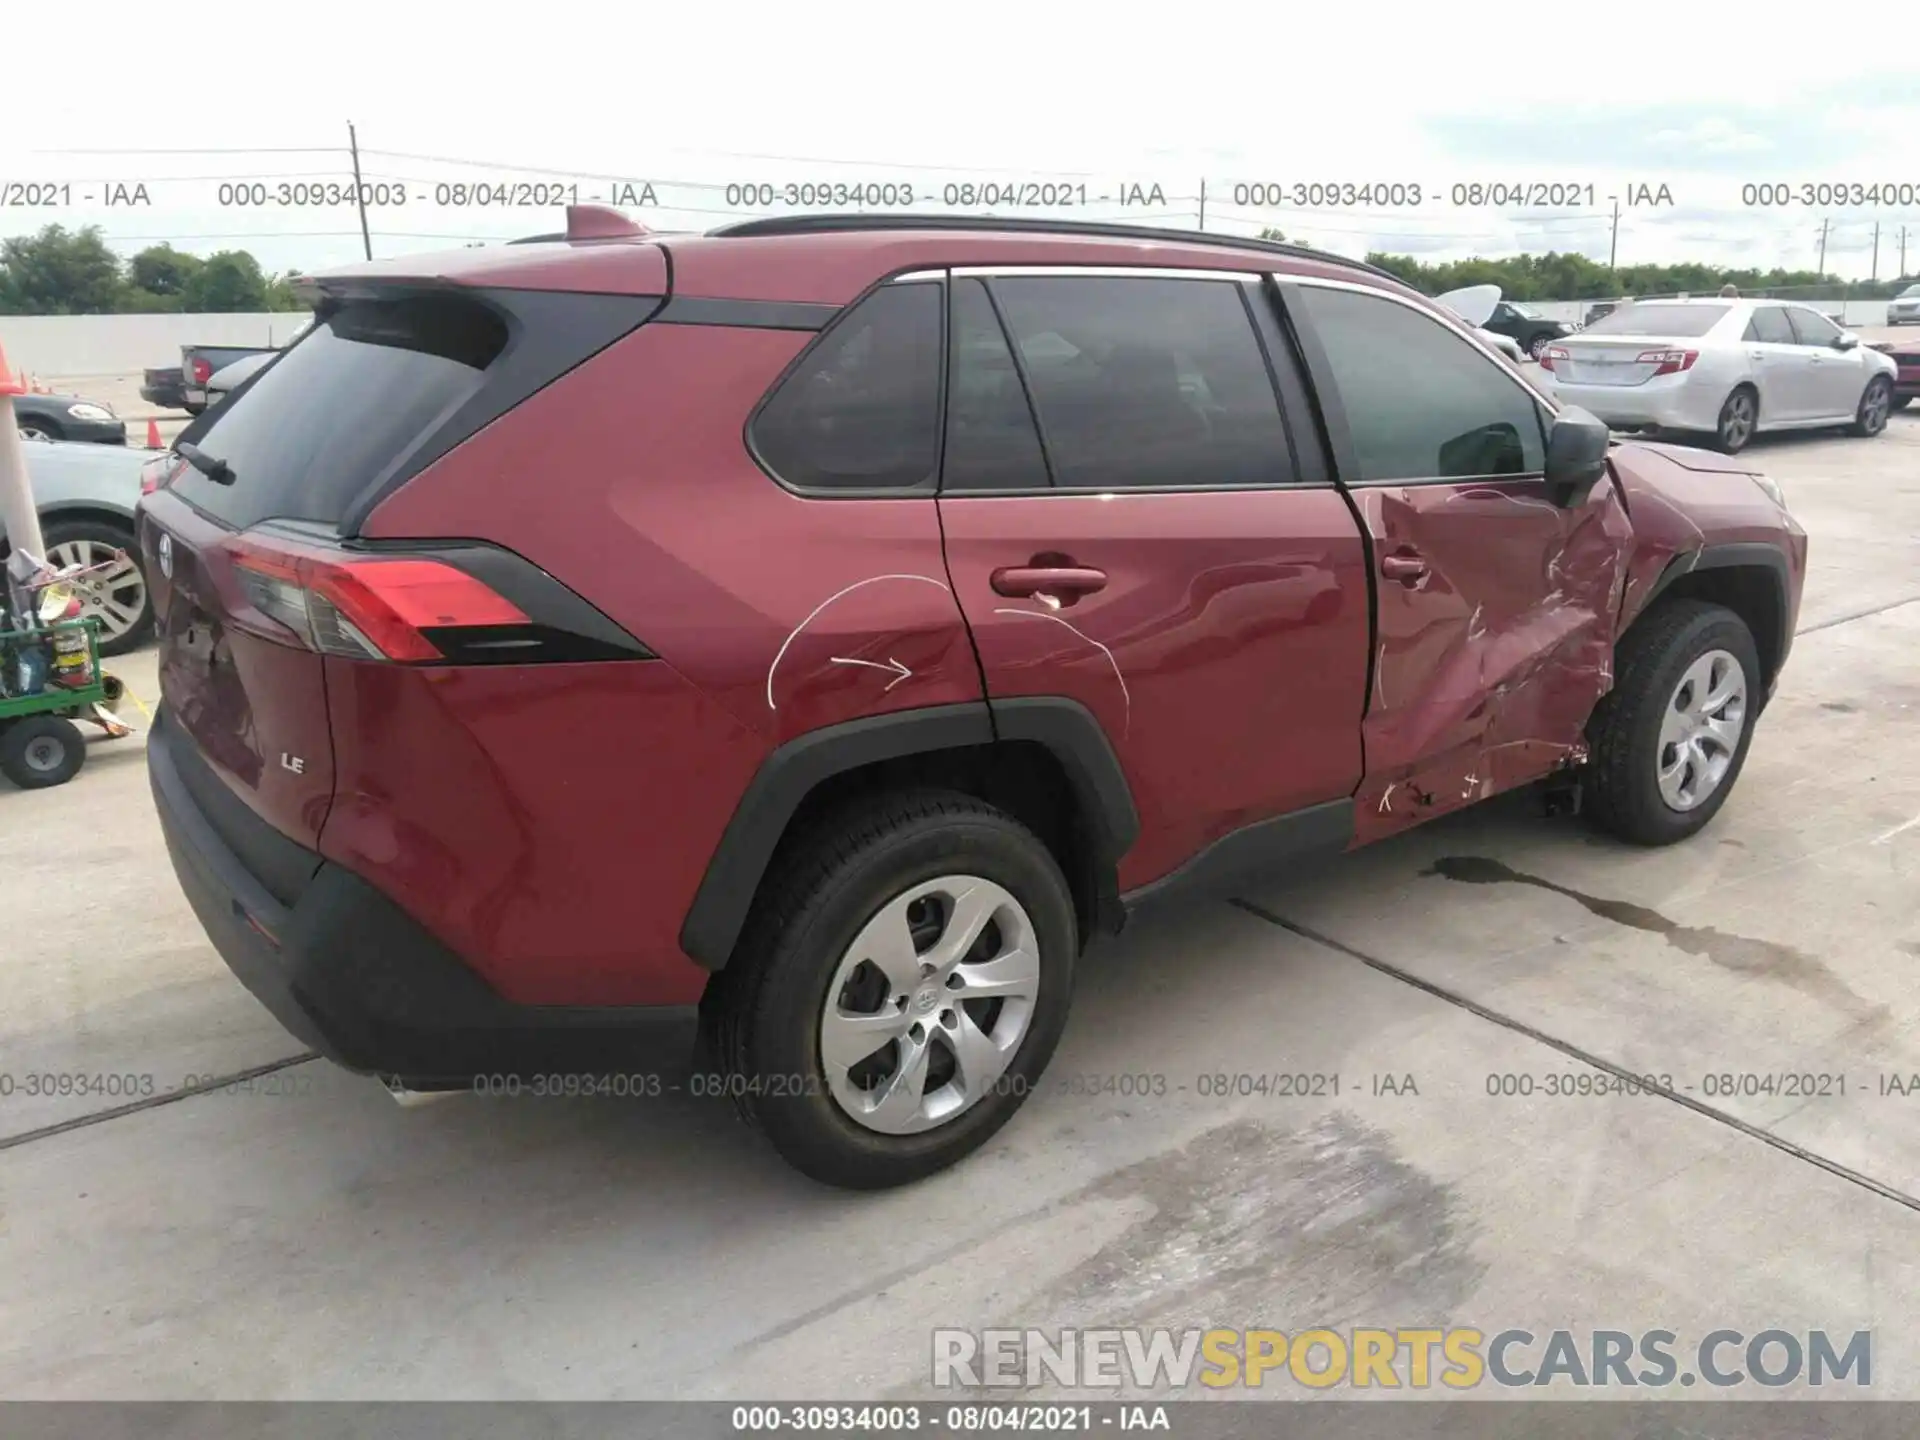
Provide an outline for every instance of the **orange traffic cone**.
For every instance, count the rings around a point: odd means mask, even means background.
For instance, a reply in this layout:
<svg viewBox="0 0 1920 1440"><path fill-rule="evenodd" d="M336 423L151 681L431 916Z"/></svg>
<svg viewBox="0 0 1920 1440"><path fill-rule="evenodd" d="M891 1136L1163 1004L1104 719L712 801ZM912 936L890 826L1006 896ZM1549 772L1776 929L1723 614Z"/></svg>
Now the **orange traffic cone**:
<svg viewBox="0 0 1920 1440"><path fill-rule="evenodd" d="M163 446L156 418L149 417L147 424L146 443L146 448L151 451L161 450Z"/></svg>
<svg viewBox="0 0 1920 1440"><path fill-rule="evenodd" d="M16 377L7 364L4 353L4 349L0 347L0 395L10 396L28 393L24 372Z"/></svg>

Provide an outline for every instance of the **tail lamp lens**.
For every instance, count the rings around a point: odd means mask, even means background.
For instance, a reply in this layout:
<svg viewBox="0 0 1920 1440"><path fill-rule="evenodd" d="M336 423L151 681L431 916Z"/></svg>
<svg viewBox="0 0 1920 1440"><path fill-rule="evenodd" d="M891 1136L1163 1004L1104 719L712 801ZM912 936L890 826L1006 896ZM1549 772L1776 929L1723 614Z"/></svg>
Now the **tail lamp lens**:
<svg viewBox="0 0 1920 1440"><path fill-rule="evenodd" d="M1637 363L1651 363L1657 366L1654 377L1684 372L1692 367L1698 359L1698 352L1693 350L1650 350L1639 353Z"/></svg>
<svg viewBox="0 0 1920 1440"><path fill-rule="evenodd" d="M212 370L211 364L208 360L197 358L192 362L192 373L195 383L204 384L211 378Z"/></svg>
<svg viewBox="0 0 1920 1440"><path fill-rule="evenodd" d="M440 629L528 624L528 618L518 607L469 574L443 562L418 557L331 559L244 543L235 545L234 568L251 606L315 651L358 659L411 663L435 662L447 658L427 633Z"/></svg>
<svg viewBox="0 0 1920 1440"><path fill-rule="evenodd" d="M1539 360L1541 367L1549 371L1553 370L1556 362L1571 359L1569 351L1562 347L1550 346L1542 354Z"/></svg>

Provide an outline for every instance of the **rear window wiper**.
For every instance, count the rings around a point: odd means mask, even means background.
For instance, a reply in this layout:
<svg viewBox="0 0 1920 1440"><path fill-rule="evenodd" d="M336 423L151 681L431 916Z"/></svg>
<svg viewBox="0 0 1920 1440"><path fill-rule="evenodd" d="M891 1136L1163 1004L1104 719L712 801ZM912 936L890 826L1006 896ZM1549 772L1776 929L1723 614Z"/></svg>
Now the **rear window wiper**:
<svg viewBox="0 0 1920 1440"><path fill-rule="evenodd" d="M180 442L175 447L176 451L191 465L215 483L229 485L234 483L235 475L228 463L208 454L198 446L190 442Z"/></svg>

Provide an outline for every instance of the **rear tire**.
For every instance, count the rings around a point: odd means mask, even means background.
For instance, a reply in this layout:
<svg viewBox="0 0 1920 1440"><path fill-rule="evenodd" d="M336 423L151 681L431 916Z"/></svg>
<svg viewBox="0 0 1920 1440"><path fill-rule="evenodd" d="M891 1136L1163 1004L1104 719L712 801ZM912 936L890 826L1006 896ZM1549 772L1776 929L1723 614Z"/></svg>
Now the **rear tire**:
<svg viewBox="0 0 1920 1440"><path fill-rule="evenodd" d="M61 440L64 433L58 426L40 417L36 416L18 420L17 428L22 434L41 437L46 440Z"/></svg>
<svg viewBox="0 0 1920 1440"><path fill-rule="evenodd" d="M1742 385L1735 388L1723 404L1716 425L1714 445L1722 454L1736 454L1750 442L1758 427L1758 393L1750 386Z"/></svg>
<svg viewBox="0 0 1920 1440"><path fill-rule="evenodd" d="M1873 378L1864 389L1850 430L1851 434L1864 438L1876 437L1885 430L1888 416L1892 408L1892 383L1884 374Z"/></svg>
<svg viewBox="0 0 1920 1440"><path fill-rule="evenodd" d="M1062 1032L1070 1002L1077 937L1073 899L1055 858L1030 830L1003 812L963 793L924 790L884 795L843 810L785 846L763 884L734 956L714 981L706 1001L715 1052L740 1109L795 1169L824 1184L864 1191L906 1184L950 1166L989 1140L1034 1090ZM1026 972L1027 998L976 999L965 990ZM1030 953L1030 960L985 976L991 966ZM843 1040L833 1065L825 1052L832 1036Z"/></svg>
<svg viewBox="0 0 1920 1440"><path fill-rule="evenodd" d="M1534 362L1538 363L1552 343L1553 337L1543 332L1535 336L1528 345L1527 350L1530 357Z"/></svg>
<svg viewBox="0 0 1920 1440"><path fill-rule="evenodd" d="M86 758L86 740L76 725L60 716L37 714L13 721L0 731L0 770L21 790L49 788L67 783L81 770Z"/></svg>
<svg viewBox="0 0 1920 1440"><path fill-rule="evenodd" d="M1604 830L1634 845L1661 846L1689 837L1710 822L1738 780L1764 694L1757 649L1747 625L1732 611L1702 600L1664 601L1636 621L1616 648L1614 688L1601 700L1587 726L1590 757L1585 783L1588 814ZM1712 710L1712 725L1689 720L1688 710ZM1738 701L1709 706L1721 686ZM1729 722L1738 724L1737 737L1726 734ZM1688 785L1688 764L1696 778Z"/></svg>

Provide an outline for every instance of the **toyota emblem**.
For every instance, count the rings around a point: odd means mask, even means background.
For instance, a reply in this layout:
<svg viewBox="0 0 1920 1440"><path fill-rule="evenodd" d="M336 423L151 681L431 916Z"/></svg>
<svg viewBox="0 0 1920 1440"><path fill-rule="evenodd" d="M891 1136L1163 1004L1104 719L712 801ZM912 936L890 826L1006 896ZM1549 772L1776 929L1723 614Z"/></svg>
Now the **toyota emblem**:
<svg viewBox="0 0 1920 1440"><path fill-rule="evenodd" d="M170 535L162 533L157 543L157 557L160 570L163 576L170 580L173 575L173 546Z"/></svg>

